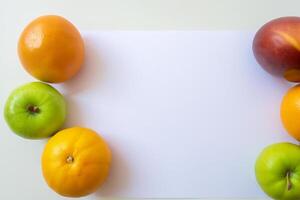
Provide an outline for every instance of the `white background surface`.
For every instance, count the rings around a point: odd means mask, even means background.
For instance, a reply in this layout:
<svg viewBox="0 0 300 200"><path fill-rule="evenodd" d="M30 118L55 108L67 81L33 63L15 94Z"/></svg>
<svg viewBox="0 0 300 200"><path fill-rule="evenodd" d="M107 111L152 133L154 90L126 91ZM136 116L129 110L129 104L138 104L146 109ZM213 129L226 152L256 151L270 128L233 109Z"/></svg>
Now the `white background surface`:
<svg viewBox="0 0 300 200"><path fill-rule="evenodd" d="M279 109L281 98L290 85L286 81L270 76L257 66L252 54L251 47L253 33L245 32L199 32L195 31L185 32L143 32L84 32L87 58L82 71L72 80L56 86L66 97L69 108L67 127L77 125L89 127L101 133L112 148L113 162L111 174L105 185L96 194L85 199L95 199L103 196L167 198L194 197L235 197L265 197L257 185L255 179L253 165L258 154L265 146L274 142L293 141L282 128L279 118ZM1 130L0 151L1 155L0 188L5 188L0 194L0 199L61 199L49 189L43 181L40 170L40 157L45 141L31 141L22 139L12 134L1 117ZM18 85L32 79L19 67L18 70L9 70L3 67L0 72L3 76L0 95L1 108L10 91ZM11 192L14 188L18 192Z"/></svg>
<svg viewBox="0 0 300 200"><path fill-rule="evenodd" d="M103 30L112 29L169 29L238 29L256 29L264 23L272 18L289 15L299 15L300 2L297 0L287 0L283 1L279 0L213 0L83 0L28 0L24 1L18 0L0 0L0 15L1 35L5 29L10 34L17 34L15 32L24 26L32 19L39 15L51 13L61 14L71 20L81 29L105 29Z"/></svg>
<svg viewBox="0 0 300 200"><path fill-rule="evenodd" d="M0 106L3 107L4 101L9 92L17 85L34 80L23 71L16 56L16 42L21 31L28 22L37 16L45 14L59 14L68 18L81 30L122 30L126 29L151 30L168 30L172 29L179 30L187 29L191 30L198 29L204 30L209 29L225 30L230 29L256 30L259 26L272 18L288 15L299 15L300 2L296 0L279 1L269 0L262 1L258 0L247 1L231 0L224 1L212 0L115 0L88 0L84 1L76 0L55 1L51 0L32 0L22 1L12 0L8 1L2 0L0 8L0 72L1 76L0 93ZM44 142L38 141L27 142L12 135L5 125L1 116L0 135L0 154L2 158L0 162L0 199L40 199L61 199L45 187L39 173L39 158ZM286 87L282 82L267 76L263 72L256 72L258 77L263 76L268 77L267 81L260 79L266 87L272 88L276 98L265 110L271 117L270 121L275 121L271 128L283 134L275 136L280 138L274 138L273 133L269 132L261 143L256 144L257 149L251 150L251 159L246 162L251 163L258 150L266 144L275 140L280 140L288 139L278 121L278 104L282 94ZM251 191L259 196L263 196L257 188L252 188L254 183L250 173L246 183L251 183ZM243 193L248 188L242 188ZM249 81L255 81L251 77ZM98 199L96 196L90 199Z"/></svg>

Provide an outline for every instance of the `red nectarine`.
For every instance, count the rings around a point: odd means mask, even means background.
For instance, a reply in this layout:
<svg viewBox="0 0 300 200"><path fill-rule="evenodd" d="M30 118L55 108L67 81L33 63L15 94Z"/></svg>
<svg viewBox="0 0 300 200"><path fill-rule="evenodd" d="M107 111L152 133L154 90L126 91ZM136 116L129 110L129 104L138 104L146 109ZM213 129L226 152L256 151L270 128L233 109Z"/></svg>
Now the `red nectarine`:
<svg viewBox="0 0 300 200"><path fill-rule="evenodd" d="M253 43L253 51L256 59L261 66L268 72L274 75L282 76L289 81L294 82L300 82L300 17L282 17L271 21L262 26L256 34Z"/></svg>

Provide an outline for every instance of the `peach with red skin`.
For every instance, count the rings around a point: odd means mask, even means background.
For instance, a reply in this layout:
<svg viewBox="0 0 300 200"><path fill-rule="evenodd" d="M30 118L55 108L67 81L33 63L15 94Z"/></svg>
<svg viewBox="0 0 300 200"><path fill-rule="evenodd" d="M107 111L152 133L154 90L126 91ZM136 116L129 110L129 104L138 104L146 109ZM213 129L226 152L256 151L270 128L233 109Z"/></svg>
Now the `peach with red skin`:
<svg viewBox="0 0 300 200"><path fill-rule="evenodd" d="M254 37L253 46L252 46L254 55L258 63L268 72L274 75L282 76L289 81L294 82L300 82L300 17L280 17L282 18L275 19L267 23L261 27Z"/></svg>

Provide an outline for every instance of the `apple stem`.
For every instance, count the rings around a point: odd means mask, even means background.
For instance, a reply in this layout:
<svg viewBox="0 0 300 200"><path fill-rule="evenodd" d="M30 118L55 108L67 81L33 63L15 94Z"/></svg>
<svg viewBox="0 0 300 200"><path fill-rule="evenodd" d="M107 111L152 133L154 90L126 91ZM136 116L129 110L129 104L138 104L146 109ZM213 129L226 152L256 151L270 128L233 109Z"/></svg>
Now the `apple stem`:
<svg viewBox="0 0 300 200"><path fill-rule="evenodd" d="M291 173L290 171L287 171L286 177L287 179L287 189L288 191L292 189L292 184L290 179Z"/></svg>
<svg viewBox="0 0 300 200"><path fill-rule="evenodd" d="M32 113L38 113L40 111L38 107L37 106L29 105L27 108L28 111Z"/></svg>

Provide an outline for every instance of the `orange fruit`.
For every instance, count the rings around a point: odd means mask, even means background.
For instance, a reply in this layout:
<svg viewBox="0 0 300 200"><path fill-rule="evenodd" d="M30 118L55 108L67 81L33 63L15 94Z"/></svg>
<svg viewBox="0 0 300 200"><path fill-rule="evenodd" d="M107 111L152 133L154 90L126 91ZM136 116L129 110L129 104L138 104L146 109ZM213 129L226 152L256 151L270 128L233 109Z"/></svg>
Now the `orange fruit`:
<svg viewBox="0 0 300 200"><path fill-rule="evenodd" d="M105 141L94 131L86 128L74 127L60 131L49 140L44 149L41 160L43 175L48 185L56 192L61 195L71 197L79 197L87 195L95 191L105 180L109 172L111 160L111 153Z"/></svg>
<svg viewBox="0 0 300 200"><path fill-rule="evenodd" d="M281 108L281 119L284 126L288 133L296 139L300 141L300 85L297 85L288 90L288 91L285 95L282 101Z"/></svg>
<svg viewBox="0 0 300 200"><path fill-rule="evenodd" d="M79 71L84 59L84 42L79 32L74 25L62 17L53 15L48 15L46 16L42 16L32 21L23 31L19 39L18 46L18 52L20 60L24 68L33 76L41 81L55 83L66 81L72 77Z"/></svg>

